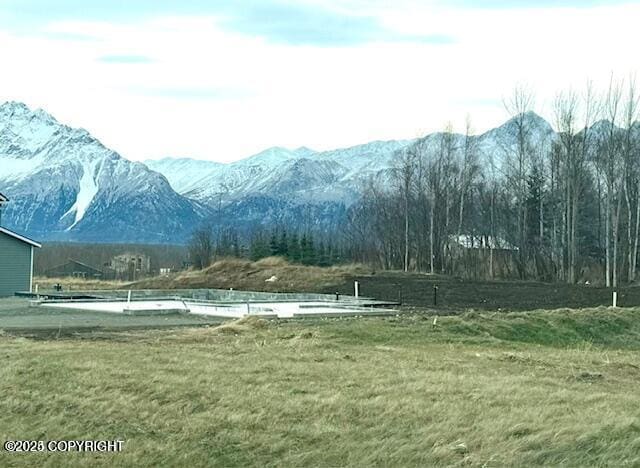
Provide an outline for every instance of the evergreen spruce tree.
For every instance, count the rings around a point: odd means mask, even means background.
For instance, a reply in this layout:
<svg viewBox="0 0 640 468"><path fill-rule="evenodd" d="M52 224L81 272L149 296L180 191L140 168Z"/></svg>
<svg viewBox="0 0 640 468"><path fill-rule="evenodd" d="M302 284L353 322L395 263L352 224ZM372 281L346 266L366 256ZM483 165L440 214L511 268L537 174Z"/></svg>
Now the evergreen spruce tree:
<svg viewBox="0 0 640 468"><path fill-rule="evenodd" d="M253 236L250 248L250 258L252 261L256 261L267 256L271 255L270 248L269 244L267 242L265 237L261 235Z"/></svg>
<svg viewBox="0 0 640 468"><path fill-rule="evenodd" d="M290 237L288 249L288 255L287 257L291 263L298 263L300 260L300 244L299 239L297 233L294 232Z"/></svg>
<svg viewBox="0 0 640 468"><path fill-rule="evenodd" d="M238 235L234 230L232 242L232 246L233 256L239 259L242 255L241 248Z"/></svg>
<svg viewBox="0 0 640 468"><path fill-rule="evenodd" d="M541 244L540 231L540 204L544 194L544 179L538 166L534 166L530 174L527 179L528 190L526 202L527 208L527 241L530 248L536 248Z"/></svg>
<svg viewBox="0 0 640 468"><path fill-rule="evenodd" d="M306 264L307 244L307 237L304 233L300 241L300 253L299 262L303 264Z"/></svg>
<svg viewBox="0 0 640 468"><path fill-rule="evenodd" d="M271 256L275 256L279 254L279 246L277 238L277 234L276 231L273 231L270 241L269 246L270 250L270 254Z"/></svg>
<svg viewBox="0 0 640 468"><path fill-rule="evenodd" d="M313 238L310 233L306 240L306 244L303 253L303 259L304 257L303 263L306 265L316 265L316 254L315 252ZM302 246L301 249L302 251Z"/></svg>
<svg viewBox="0 0 640 468"><path fill-rule="evenodd" d="M327 250L323 241L321 241L319 245L316 253L317 257L317 262L316 262L318 266L326 267L330 265L328 256L327 255Z"/></svg>
<svg viewBox="0 0 640 468"><path fill-rule="evenodd" d="M288 246L287 235L286 230L283 230L280 238L280 242L279 242L277 255L283 256L286 257L288 256Z"/></svg>

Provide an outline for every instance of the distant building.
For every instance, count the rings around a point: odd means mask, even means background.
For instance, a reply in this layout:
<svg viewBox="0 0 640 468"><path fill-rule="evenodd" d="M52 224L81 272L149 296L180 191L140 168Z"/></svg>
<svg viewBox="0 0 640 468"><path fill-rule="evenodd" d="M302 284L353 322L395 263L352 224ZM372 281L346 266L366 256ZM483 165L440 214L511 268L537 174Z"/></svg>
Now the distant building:
<svg viewBox="0 0 640 468"><path fill-rule="evenodd" d="M459 236L455 235L450 236L450 243L460 248L467 249L491 249L500 250L517 251L518 247L514 246L505 240L491 236L471 235L463 234Z"/></svg>
<svg viewBox="0 0 640 468"><path fill-rule="evenodd" d="M41 244L2 227L0 226L0 296L9 296L19 291L31 291L33 282L33 264L34 248L40 248ZM0 193L0 223L3 206L9 201L6 197Z"/></svg>
<svg viewBox="0 0 640 468"><path fill-rule="evenodd" d="M110 264L110 268L112 271L115 278L118 279L128 281L134 281L142 277L148 276L151 272L151 264L150 257L146 255L137 253L125 253L114 257L113 257Z"/></svg>
<svg viewBox="0 0 640 468"><path fill-rule="evenodd" d="M487 235L475 235L463 234L459 236L455 235L449 236L446 248L448 257L447 270L450 274L463 278L509 278L517 268L517 257L518 247L501 238Z"/></svg>
<svg viewBox="0 0 640 468"><path fill-rule="evenodd" d="M99 279L103 277L103 271L75 260L70 259L64 264L52 268L45 271L45 276L50 277L70 277L88 279Z"/></svg>

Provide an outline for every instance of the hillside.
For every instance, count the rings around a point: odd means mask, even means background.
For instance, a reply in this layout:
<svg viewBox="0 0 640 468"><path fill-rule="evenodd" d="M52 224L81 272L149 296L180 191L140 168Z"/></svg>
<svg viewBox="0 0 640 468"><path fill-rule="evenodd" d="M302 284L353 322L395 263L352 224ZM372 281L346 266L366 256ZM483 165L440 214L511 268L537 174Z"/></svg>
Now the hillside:
<svg viewBox="0 0 640 468"><path fill-rule="evenodd" d="M347 276L371 273L363 266L355 265L328 267L315 267L291 264L279 257L269 257L255 262L232 258L219 260L207 268L201 271L190 271L177 273L164 277L158 277L141 281L125 286L126 289L198 289L202 288L247 290L252 291L283 292L322 292L336 288L344 283Z"/></svg>

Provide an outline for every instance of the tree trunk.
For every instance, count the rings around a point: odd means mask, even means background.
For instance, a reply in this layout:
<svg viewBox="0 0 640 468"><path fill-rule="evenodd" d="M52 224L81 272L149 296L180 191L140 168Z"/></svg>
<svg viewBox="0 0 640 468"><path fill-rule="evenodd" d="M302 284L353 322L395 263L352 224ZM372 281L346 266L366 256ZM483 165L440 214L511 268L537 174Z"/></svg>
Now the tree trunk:
<svg viewBox="0 0 640 468"><path fill-rule="evenodd" d="M612 281L612 286L617 289L618 283L618 250L619 224L621 207L621 203L622 197L618 196L616 211L614 216L613 231L613 259L612 272L613 276Z"/></svg>
<svg viewBox="0 0 640 468"><path fill-rule="evenodd" d="M575 284L576 280L577 253L577 237L576 233L577 229L578 198L578 194L574 192L572 203L573 203L571 225L571 266L570 264L571 272L571 284Z"/></svg>
<svg viewBox="0 0 640 468"><path fill-rule="evenodd" d="M610 237L611 225L611 220L612 216L611 211L611 194L612 190L610 186L608 189L607 198L605 208L605 215L606 219L605 224L605 244L606 264L605 268L606 272L606 278L605 283L606 287L611 287L611 241Z"/></svg>
<svg viewBox="0 0 640 468"><path fill-rule="evenodd" d="M625 184L625 200L627 212L627 281L632 281L632 267L633 263L632 256L632 232L633 216L629 192L628 186L629 185Z"/></svg>
<svg viewBox="0 0 640 468"><path fill-rule="evenodd" d="M408 188L405 194L405 235L404 264L404 272L408 272L409 260L409 209L408 192Z"/></svg>
<svg viewBox="0 0 640 468"><path fill-rule="evenodd" d="M490 222L491 230L491 235L489 240L490 254L490 277L493 279L495 275L494 268L494 245L496 241L495 232L495 220L494 216L495 196L495 187L492 191L490 212L491 218Z"/></svg>
<svg viewBox="0 0 640 468"><path fill-rule="evenodd" d="M638 245L640 222L640 184L637 185L636 204L636 212L635 231L635 235L633 253L632 260L631 281L635 281L638 250Z"/></svg>
<svg viewBox="0 0 640 468"><path fill-rule="evenodd" d="M430 234L430 272L433 276L434 272L434 212L434 208L435 200L432 200L430 211L430 228L429 226Z"/></svg>

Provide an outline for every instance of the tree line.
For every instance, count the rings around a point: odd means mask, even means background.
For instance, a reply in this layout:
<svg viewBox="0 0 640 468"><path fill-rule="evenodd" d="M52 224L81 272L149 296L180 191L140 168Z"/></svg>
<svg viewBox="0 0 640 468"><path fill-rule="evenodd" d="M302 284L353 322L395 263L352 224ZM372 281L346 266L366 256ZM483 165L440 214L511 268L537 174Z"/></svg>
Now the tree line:
<svg viewBox="0 0 640 468"><path fill-rule="evenodd" d="M218 258L225 257L247 258L255 261L272 256L282 257L292 263L316 266L331 266L345 261L345 255L338 243L334 243L310 232L304 232L290 231L282 227L269 230L263 229L255 229L251 237L243 242L237 231L230 229L221 229L215 230L208 226L202 226L193 233L188 248L190 262L197 269L202 269L207 267Z"/></svg>
<svg viewBox="0 0 640 468"><path fill-rule="evenodd" d="M504 134L490 145L476 134L468 117L463 133L455 133L450 123L441 132L421 138L396 154L391 168L371 177L362 188L362 198L348 209L342 228L333 234L259 229L243 240L232 230L199 228L188 245L193 266L203 268L218 256L238 256L255 260L276 254L292 262L316 266L358 261L376 268L451 274L468 277L533 279L568 282L598 281L608 287L636 280L640 223L640 125L637 121L639 101L635 79L611 80L605 90L596 90L590 82L583 90L568 89L557 93L551 104L552 127L535 114L536 102L533 90L519 85L503 103L510 119Z"/></svg>
<svg viewBox="0 0 640 468"><path fill-rule="evenodd" d="M489 277L503 276L575 283L596 278L607 286L616 286L622 281L634 281L636 277L640 220L640 126L636 121L638 114L638 95L634 78L627 80L612 80L606 90L598 93L590 83L583 91L567 90L557 93L552 105L554 131L541 139L540 119L533 114L535 103L534 93L526 87L517 87L504 104L510 116L508 140L489 150L475 134L468 118L464 134L456 134L448 124L442 132L418 140L397 155L393 168L367 183L362 200L350 209L344 236L355 260L376 265L382 268L424 271L434 273L463 273Z"/></svg>

